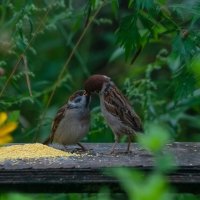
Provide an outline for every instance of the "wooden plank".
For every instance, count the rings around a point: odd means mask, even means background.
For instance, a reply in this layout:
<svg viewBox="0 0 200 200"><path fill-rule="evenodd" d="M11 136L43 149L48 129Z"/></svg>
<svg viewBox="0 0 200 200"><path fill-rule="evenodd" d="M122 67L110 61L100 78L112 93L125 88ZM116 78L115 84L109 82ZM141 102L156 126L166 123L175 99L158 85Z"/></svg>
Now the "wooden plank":
<svg viewBox="0 0 200 200"><path fill-rule="evenodd" d="M55 158L20 160L8 160L0 163L0 191L7 191L34 192L97 192L103 186L108 186L112 191L117 192L122 191L117 180L108 174L102 173L104 169L108 169L114 167L120 167L135 168L143 170L147 172L153 169L153 159L152 155L143 149L137 144L132 144L132 154L126 154L121 152L126 148L126 144L119 144L119 152L115 155L107 155L110 149L112 144L86 144L89 149L93 149L89 154L82 154L78 157L60 158ZM185 192L200 193L199 189L200 187L200 143L173 143L168 145L163 153L167 152L171 152L175 157L175 161L174 165L178 166L178 170L172 174L169 175L170 182L181 192Z"/></svg>

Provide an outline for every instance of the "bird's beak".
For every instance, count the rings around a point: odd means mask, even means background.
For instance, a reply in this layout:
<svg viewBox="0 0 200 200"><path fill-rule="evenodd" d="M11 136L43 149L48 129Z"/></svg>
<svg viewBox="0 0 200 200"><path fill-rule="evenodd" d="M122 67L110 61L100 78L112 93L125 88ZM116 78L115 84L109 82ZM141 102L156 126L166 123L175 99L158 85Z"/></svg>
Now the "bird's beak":
<svg viewBox="0 0 200 200"><path fill-rule="evenodd" d="M85 89L83 95L85 95L86 97L87 93Z"/></svg>
<svg viewBox="0 0 200 200"><path fill-rule="evenodd" d="M86 96L90 96L90 95L85 89L83 95Z"/></svg>
<svg viewBox="0 0 200 200"><path fill-rule="evenodd" d="M89 107L88 106L90 102L90 96L85 90L83 95L86 96L86 103L85 107Z"/></svg>

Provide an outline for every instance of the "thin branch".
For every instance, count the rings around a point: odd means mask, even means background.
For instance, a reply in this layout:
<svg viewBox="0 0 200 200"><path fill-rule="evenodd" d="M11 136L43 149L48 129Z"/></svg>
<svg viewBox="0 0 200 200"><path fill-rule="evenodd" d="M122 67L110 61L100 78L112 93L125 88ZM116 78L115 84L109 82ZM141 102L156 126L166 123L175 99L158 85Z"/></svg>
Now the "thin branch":
<svg viewBox="0 0 200 200"><path fill-rule="evenodd" d="M131 64L133 64L140 54L142 50L142 46L140 46L136 51L133 56L132 61L131 59Z"/></svg>
<svg viewBox="0 0 200 200"><path fill-rule="evenodd" d="M2 96L6 88L12 77L15 73L22 58L22 56L21 54L18 60L13 69L8 77L8 78L3 86L3 87L0 93L0 98Z"/></svg>
<svg viewBox="0 0 200 200"><path fill-rule="evenodd" d="M24 55L22 55L23 63L24 61L25 75L26 81L29 93L32 98L32 93L30 80L28 72L29 72L28 67L27 61L27 57Z"/></svg>
<svg viewBox="0 0 200 200"><path fill-rule="evenodd" d="M88 10L86 19L84 27L86 27L88 25L91 14L91 4L88 5Z"/></svg>

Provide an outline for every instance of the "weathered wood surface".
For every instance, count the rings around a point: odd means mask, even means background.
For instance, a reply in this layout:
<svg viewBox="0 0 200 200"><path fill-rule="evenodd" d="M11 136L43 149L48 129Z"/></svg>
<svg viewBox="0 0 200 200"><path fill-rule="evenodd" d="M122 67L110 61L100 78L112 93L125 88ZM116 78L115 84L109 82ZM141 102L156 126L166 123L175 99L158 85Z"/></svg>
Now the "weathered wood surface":
<svg viewBox="0 0 200 200"><path fill-rule="evenodd" d="M20 160L8 160L0 163L0 191L40 192L96 192L103 186L108 186L113 191L118 192L122 191L117 180L108 174L106 175L103 173L104 169L115 167L120 167L135 168L143 170L147 172L153 169L154 161L152 155L140 147L136 144L132 144L132 153L126 154L121 152L126 149L126 144L120 144L118 152L116 155L107 155L107 154L111 148L112 144L101 144L85 144L89 149L93 149L89 153L79 155L81 156L39 159ZM177 190L181 192L185 192L200 193L200 143L174 143L167 145L163 154L166 152L170 152L174 155L175 159L174 165L178 166L176 172L168 175L171 183L176 186Z"/></svg>

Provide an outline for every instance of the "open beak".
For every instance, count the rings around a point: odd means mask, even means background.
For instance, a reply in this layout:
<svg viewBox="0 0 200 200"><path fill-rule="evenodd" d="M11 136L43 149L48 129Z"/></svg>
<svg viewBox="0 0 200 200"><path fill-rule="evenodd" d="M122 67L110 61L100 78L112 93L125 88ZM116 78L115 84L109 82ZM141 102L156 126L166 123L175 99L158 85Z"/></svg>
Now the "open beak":
<svg viewBox="0 0 200 200"><path fill-rule="evenodd" d="M85 107L89 107L88 106L90 102L90 96L85 90L83 95L86 96L86 103Z"/></svg>
<svg viewBox="0 0 200 200"><path fill-rule="evenodd" d="M89 95L88 94L85 89L83 95L85 96Z"/></svg>

